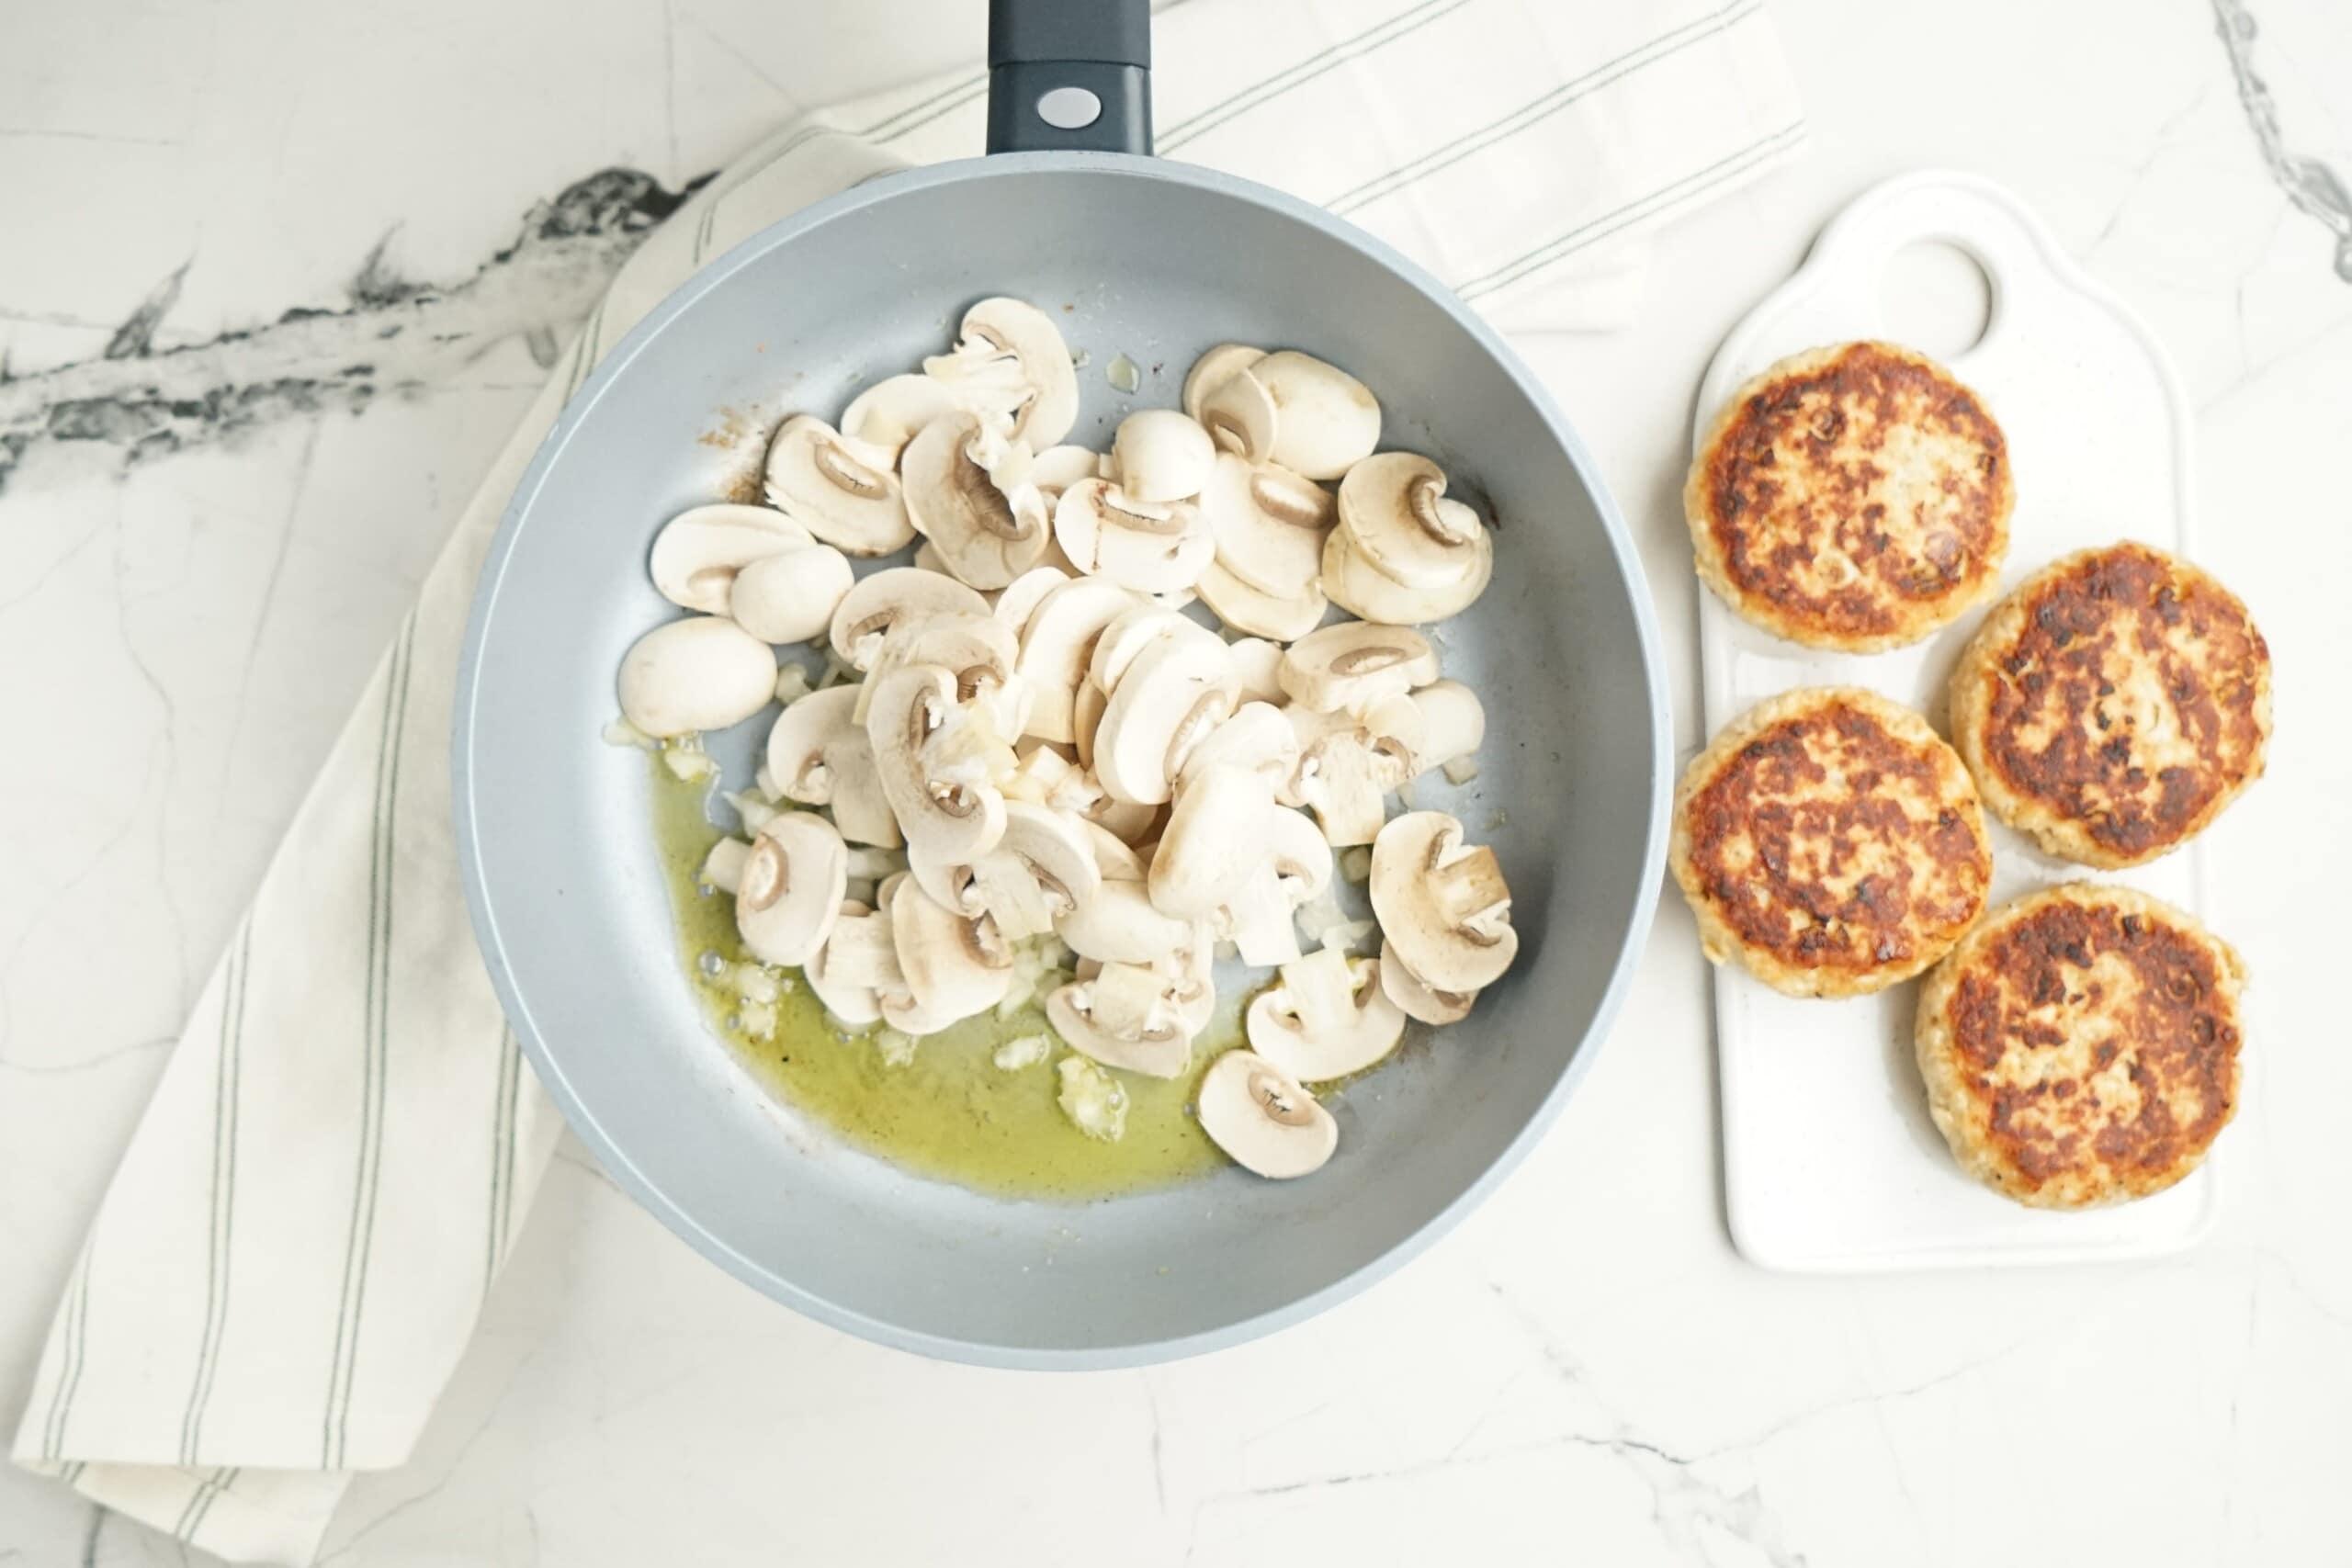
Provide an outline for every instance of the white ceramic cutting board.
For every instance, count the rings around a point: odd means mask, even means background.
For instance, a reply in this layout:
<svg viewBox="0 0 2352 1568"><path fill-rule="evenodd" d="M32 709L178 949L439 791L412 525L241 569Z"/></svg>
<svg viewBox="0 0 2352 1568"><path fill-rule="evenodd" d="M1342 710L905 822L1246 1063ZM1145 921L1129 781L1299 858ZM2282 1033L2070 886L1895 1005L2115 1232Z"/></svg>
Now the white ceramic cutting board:
<svg viewBox="0 0 2352 1568"><path fill-rule="evenodd" d="M1737 387L1783 356L1836 342L1891 336L1881 302L1891 260L1910 244L1942 241L1976 261L1991 285L1987 327L1973 348L1941 357L1984 400L2009 439L2018 494L2003 589L2074 549L2132 537L2194 558L2189 412L2176 373L2145 326L2075 266L2038 219L2006 189L1974 176L1930 171L1894 179L1861 196L1825 228L1802 268L1733 330L1710 367L1698 400L1693 444ZM1789 1270L1844 1271L2113 1259L2180 1250L2202 1236L2218 1210L2214 1163L2162 1195L2122 1207L2073 1213L2031 1211L1985 1190L1959 1171L1928 1115L1911 1046L1917 981L1871 998L1833 1001L1784 998L1734 967L1714 971L1727 1212L1735 1245L1756 1264ZM1755 629L1705 592L1701 612L1704 717L1710 734L1759 700L1797 685L1864 684L1919 709L1945 729L1944 683L1981 611L1914 648L1867 657L1814 652ZM1993 822L1996 903L2039 886L2098 874L2054 861ZM2196 845L2117 879L2202 914L2201 849Z"/></svg>

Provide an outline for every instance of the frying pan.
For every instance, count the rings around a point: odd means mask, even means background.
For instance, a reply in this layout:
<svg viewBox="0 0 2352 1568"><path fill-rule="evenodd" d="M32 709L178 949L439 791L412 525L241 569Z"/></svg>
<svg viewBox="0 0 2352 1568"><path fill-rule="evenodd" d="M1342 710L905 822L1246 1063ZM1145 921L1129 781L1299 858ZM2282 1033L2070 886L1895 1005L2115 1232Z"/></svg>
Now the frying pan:
<svg viewBox="0 0 2352 1568"><path fill-rule="evenodd" d="M1392 1269L1469 1210L1529 1148L1593 1059L1650 925L1664 853L1669 726L1652 609L1623 522L1568 424L1499 338L1419 267L1347 225L1270 188L1149 157L1145 0L997 0L991 14L990 155L875 180L776 222L696 273L616 345L563 412L514 494L483 566L458 684L453 788L465 889L491 976L539 1077L614 1179L695 1247L760 1290L824 1322L896 1347L989 1365L1072 1368L1145 1364L1236 1342L1310 1315ZM1274 1184L1231 1168L1179 1187L1085 1205L1009 1200L919 1178L844 1143L758 1087L705 1022L680 963L641 756L602 741L620 657L640 633L676 613L649 585L645 555L662 521L716 494L710 451L695 442L721 408L791 406L834 415L858 388L942 349L968 302L1003 292L1054 309L1072 344L1091 350L1076 439L1100 446L1130 406L1168 405L1194 355L1221 339L1299 347L1352 371L1384 400L1383 445L1429 452L1496 518L1498 570L1483 600L1444 628L1444 665L1484 696L1490 721L1476 782L1424 792L1497 849L1512 886L1521 956L1470 1017L1333 1100L1340 1150L1313 1178ZM1083 127L1046 124L1038 102L1064 86L1091 92L1101 113ZM747 779L764 717L711 741L730 779ZM1100 368L1120 353L1152 372L1132 397L1114 390Z"/></svg>

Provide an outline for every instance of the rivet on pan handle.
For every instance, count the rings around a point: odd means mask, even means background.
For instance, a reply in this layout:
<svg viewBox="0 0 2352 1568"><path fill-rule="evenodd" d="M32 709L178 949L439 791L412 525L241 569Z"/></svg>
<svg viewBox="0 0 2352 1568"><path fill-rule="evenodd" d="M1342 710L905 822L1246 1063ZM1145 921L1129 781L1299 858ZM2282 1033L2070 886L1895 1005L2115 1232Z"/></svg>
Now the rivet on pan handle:
<svg viewBox="0 0 2352 1568"><path fill-rule="evenodd" d="M987 147L989 152L1079 150L1148 154L1152 150L1148 72L1150 16L1148 0L991 0L989 21L989 85Z"/></svg>

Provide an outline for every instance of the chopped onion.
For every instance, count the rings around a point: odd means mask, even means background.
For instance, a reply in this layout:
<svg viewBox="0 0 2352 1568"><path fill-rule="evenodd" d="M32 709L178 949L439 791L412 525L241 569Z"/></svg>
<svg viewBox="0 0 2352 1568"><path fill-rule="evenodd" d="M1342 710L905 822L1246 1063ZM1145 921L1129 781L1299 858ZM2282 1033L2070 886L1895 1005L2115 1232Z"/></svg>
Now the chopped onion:
<svg viewBox="0 0 2352 1568"><path fill-rule="evenodd" d="M1479 773L1478 765L1473 757L1465 755L1453 760L1442 765L1442 772L1447 780L1456 785L1466 784L1477 777Z"/></svg>
<svg viewBox="0 0 2352 1568"><path fill-rule="evenodd" d="M654 738L631 724L624 718L616 718L605 726L601 733L605 742L618 747L629 747L650 751L660 750L660 742Z"/></svg>

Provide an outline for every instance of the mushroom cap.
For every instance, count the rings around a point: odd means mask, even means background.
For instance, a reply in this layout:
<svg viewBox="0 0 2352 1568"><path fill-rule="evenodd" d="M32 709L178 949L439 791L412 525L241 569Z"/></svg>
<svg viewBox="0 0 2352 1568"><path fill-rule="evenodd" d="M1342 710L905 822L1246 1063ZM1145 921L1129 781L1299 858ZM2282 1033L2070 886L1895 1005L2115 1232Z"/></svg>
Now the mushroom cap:
<svg viewBox="0 0 2352 1568"><path fill-rule="evenodd" d="M1217 460L1217 452L1205 429L1185 412L1165 408L1144 408L1127 415L1115 430L1112 450L1119 491L1130 499L1147 502L1168 502L1199 496Z"/></svg>
<svg viewBox="0 0 2352 1568"><path fill-rule="evenodd" d="M1183 412L1195 420L1201 420L1204 400L1233 375L1265 357L1265 351L1253 345L1226 342L1208 349L1193 363L1182 383L1180 399Z"/></svg>
<svg viewBox="0 0 2352 1568"><path fill-rule="evenodd" d="M1140 1025L1118 1028L1097 1017L1092 1007L1098 981L1087 981L1060 986L1046 998L1046 1021L1069 1046L1101 1065L1161 1078L1175 1078L1189 1066L1192 1041L1171 1006L1155 1009L1156 1016ZM1133 965L1115 965L1115 969L1148 975L1150 971Z"/></svg>
<svg viewBox="0 0 2352 1568"><path fill-rule="evenodd" d="M892 628L906 620L945 612L986 616L991 608L979 592L950 577L917 567L899 567L876 571L858 581L837 606L830 626L830 640L835 655L852 669L869 670Z"/></svg>
<svg viewBox="0 0 2352 1568"><path fill-rule="evenodd" d="M874 681L865 726L884 795L909 843L942 863L970 864L995 847L1004 829L1004 801L991 784L945 781L933 776L926 744L948 721L957 704L955 675L937 665L915 664L898 668Z"/></svg>
<svg viewBox="0 0 2352 1568"><path fill-rule="evenodd" d="M1408 699L1420 714L1422 740L1413 750L1417 772L1424 773L1474 753L1483 742L1486 720L1483 705L1474 690L1457 680L1441 680L1413 691Z"/></svg>
<svg viewBox="0 0 2352 1568"><path fill-rule="evenodd" d="M660 625L637 640L623 658L616 679L616 694L623 716L644 734L663 739L727 728L752 716L775 698L776 663L772 649L728 619L698 615Z"/></svg>
<svg viewBox="0 0 2352 1568"><path fill-rule="evenodd" d="M1053 446L1036 453L1030 468L1029 481L1050 498L1055 498L1070 485L1086 479L1110 476L1102 473L1102 457L1090 447L1077 445Z"/></svg>
<svg viewBox="0 0 2352 1568"><path fill-rule="evenodd" d="M1062 441L1075 423L1080 407L1075 366L1059 329L1046 313L1026 301L1004 296L981 299L967 310L961 322L959 350L991 350L1016 362L1026 393L1014 409L1013 437L1026 441L1033 450L1042 450Z"/></svg>
<svg viewBox="0 0 2352 1568"><path fill-rule="evenodd" d="M928 424L960 407L955 389L937 378L922 374L909 373L890 376L865 389L843 411L839 428L845 436L870 446L895 464L910 440Z"/></svg>
<svg viewBox="0 0 2352 1568"><path fill-rule="evenodd" d="M751 634L770 645L805 642L826 634L834 613L854 581L853 569L843 553L828 546L814 545L747 562L734 576L728 604L729 615Z"/></svg>
<svg viewBox="0 0 2352 1568"><path fill-rule="evenodd" d="M1011 989L1013 953L986 917L967 918L940 904L901 873L886 883L883 895L904 987L880 991L882 1016L894 1027L912 1035L928 1034L995 1006Z"/></svg>
<svg viewBox="0 0 2352 1568"><path fill-rule="evenodd" d="M1317 484L1273 463L1253 464L1236 454L1219 453L1198 502L1215 534L1216 564L1249 586L1277 599L1295 599L1312 587L1320 570L1325 537L1337 517L1333 497Z"/></svg>
<svg viewBox="0 0 2352 1568"><path fill-rule="evenodd" d="M1026 802L1006 802L1006 829L998 852L1017 857L1046 892L1048 908L1057 914L1095 897L1102 882L1089 826L1077 813Z"/></svg>
<svg viewBox="0 0 2352 1568"><path fill-rule="evenodd" d="M1401 694L1438 679L1440 661L1429 639L1410 627L1363 622L1343 622L1317 631L1293 644L1285 654L1280 675L1284 688L1300 705L1324 713L1342 708L1358 709L1384 696Z"/></svg>
<svg viewBox="0 0 2352 1568"><path fill-rule="evenodd" d="M765 460L765 491L768 501L820 541L856 556L886 555L902 547L914 536L897 477L889 472L888 455L845 440L831 426L814 416L799 415L786 421L771 442Z"/></svg>
<svg viewBox="0 0 2352 1568"><path fill-rule="evenodd" d="M735 919L747 950L765 963L792 967L805 964L830 935L843 898L846 877L846 847L834 825L812 812L780 812L762 828L741 869L735 898Z"/></svg>
<svg viewBox="0 0 2352 1568"><path fill-rule="evenodd" d="M1517 954L1517 933L1510 923L1510 892L1491 848L1467 846L1460 821L1444 813L1420 810L1390 820L1374 841L1369 886L1374 913L1397 958L1428 987L1458 993L1476 992L1502 976Z"/></svg>
<svg viewBox="0 0 2352 1568"><path fill-rule="evenodd" d="M655 537L650 558L650 575L659 592L681 607L712 615L729 615L731 587L740 570L763 558L801 548L815 543L806 529L772 507L724 503L692 507L666 523Z"/></svg>
<svg viewBox="0 0 2352 1568"><path fill-rule="evenodd" d="M1132 603L1129 609L1104 625L1096 639L1088 665L1088 677L1107 694L1114 691L1137 655L1164 636L1216 641L1215 634L1177 612L1151 603Z"/></svg>
<svg viewBox="0 0 2352 1568"><path fill-rule="evenodd" d="M1376 398L1361 381L1326 362L1303 353L1287 350L1271 354L1249 367L1248 374L1259 382L1277 410L1276 437L1267 457L1311 479L1336 479L1376 448L1383 416Z"/></svg>
<svg viewBox="0 0 2352 1568"><path fill-rule="evenodd" d="M879 989L903 987L888 915L872 912L861 900L843 899L832 930L819 951L803 966L803 976L830 1016L848 1026L862 1027L880 1021Z"/></svg>
<svg viewBox="0 0 2352 1568"><path fill-rule="evenodd" d="M1152 904L1145 880L1106 875L1095 895L1056 920L1056 932L1077 954L1108 963L1153 964L1192 939L1192 923L1160 911Z"/></svg>
<svg viewBox="0 0 2352 1568"><path fill-rule="evenodd" d="M1069 573L1056 566L1039 565L1025 571L997 594L992 610L993 615L1018 637L1024 629L1030 616L1046 594L1056 588L1075 580Z"/></svg>
<svg viewBox="0 0 2352 1568"><path fill-rule="evenodd" d="M1383 992L1376 961L1351 958L1343 949L1325 948L1281 968L1279 983L1252 999L1244 1022L1251 1049L1303 1084L1332 1081L1366 1069L1387 1056L1400 1042L1408 1016Z"/></svg>
<svg viewBox="0 0 2352 1568"><path fill-rule="evenodd" d="M1134 592L1104 580L1080 577L1048 589L1023 626L1017 671L1033 691L1026 732L1054 742L1076 741L1074 703L1102 633L1114 621L1140 605Z"/></svg>
<svg viewBox="0 0 2352 1568"><path fill-rule="evenodd" d="M1239 694L1245 701L1261 701L1280 707L1288 699L1279 682L1279 671L1283 650L1279 642L1252 635L1228 643L1228 655L1239 683Z"/></svg>
<svg viewBox="0 0 2352 1568"><path fill-rule="evenodd" d="M908 444L900 462L906 508L914 526L928 538L952 576L977 590L1002 589L1045 555L1050 524L1042 500L1031 487L1008 495L972 456L972 440L982 432L979 417L965 410L933 420Z"/></svg>
<svg viewBox="0 0 2352 1568"><path fill-rule="evenodd" d="M1242 367L1201 398L1196 417L1220 450L1238 455L1253 464L1274 460L1279 432L1277 405L1266 387L1258 379L1251 367Z"/></svg>
<svg viewBox="0 0 2352 1568"><path fill-rule="evenodd" d="M1196 1094L1197 1116L1203 1129L1234 1161L1261 1176L1283 1180L1310 1174L1327 1163L1338 1144L1337 1122L1295 1079L1253 1051L1233 1049L1216 1057L1204 1076Z"/></svg>
<svg viewBox="0 0 2352 1568"><path fill-rule="evenodd" d="M1456 584L1436 589L1412 589L1383 574L1357 551L1348 528L1334 528L1325 540L1321 582L1327 597L1345 610L1366 620L1396 625L1425 625L1444 620L1466 608L1485 592L1493 575L1492 534L1482 529L1476 539L1471 570Z"/></svg>
<svg viewBox="0 0 2352 1568"><path fill-rule="evenodd" d="M1171 632L1154 638L1133 659L1111 694L1094 740L1094 771L1104 790L1115 799L1143 805L1159 805L1170 798L1172 778L1185 748L1205 723L1221 720L1232 706L1233 683L1225 645L1212 635L1189 636Z"/></svg>
<svg viewBox="0 0 2352 1568"><path fill-rule="evenodd" d="M1146 502L1128 496L1107 479L1084 479L1065 490L1054 507L1053 533L1069 557L1085 574L1102 576L1142 593L1168 593L1189 590L1215 557L1215 536L1198 508L1189 502Z"/></svg>
<svg viewBox="0 0 2352 1568"><path fill-rule="evenodd" d="M1300 753L1297 734L1280 708L1262 701L1245 702L1194 742L1180 761L1177 781L1180 790L1212 768L1227 767L1261 774L1276 791L1287 787L1297 768Z"/></svg>
<svg viewBox="0 0 2352 1568"><path fill-rule="evenodd" d="M1475 511L1461 502L1444 500L1447 478L1438 464L1415 453L1388 452L1366 457L1349 468L1340 486L1338 513L1354 548L1376 571L1409 588L1438 589L1457 586L1476 567L1484 527Z"/></svg>
<svg viewBox="0 0 2352 1568"><path fill-rule="evenodd" d="M1448 1025L1468 1016L1475 1003L1476 993L1440 992L1430 987L1396 955L1393 942L1384 941L1380 958L1379 979L1384 993L1408 1018L1434 1026Z"/></svg>
<svg viewBox="0 0 2352 1568"><path fill-rule="evenodd" d="M1193 585L1200 595L1227 625L1258 637L1286 643L1306 637L1320 625L1329 604L1317 581L1311 578L1297 597L1279 598L1265 593L1227 571L1220 562L1212 561Z"/></svg>
<svg viewBox="0 0 2352 1568"><path fill-rule="evenodd" d="M1150 864L1148 886L1152 904L1163 913L1187 919L1204 919L1234 899L1250 875L1266 863L1272 837L1274 806L1271 782L1262 774L1234 767L1211 767L1189 778L1181 789Z"/></svg>

